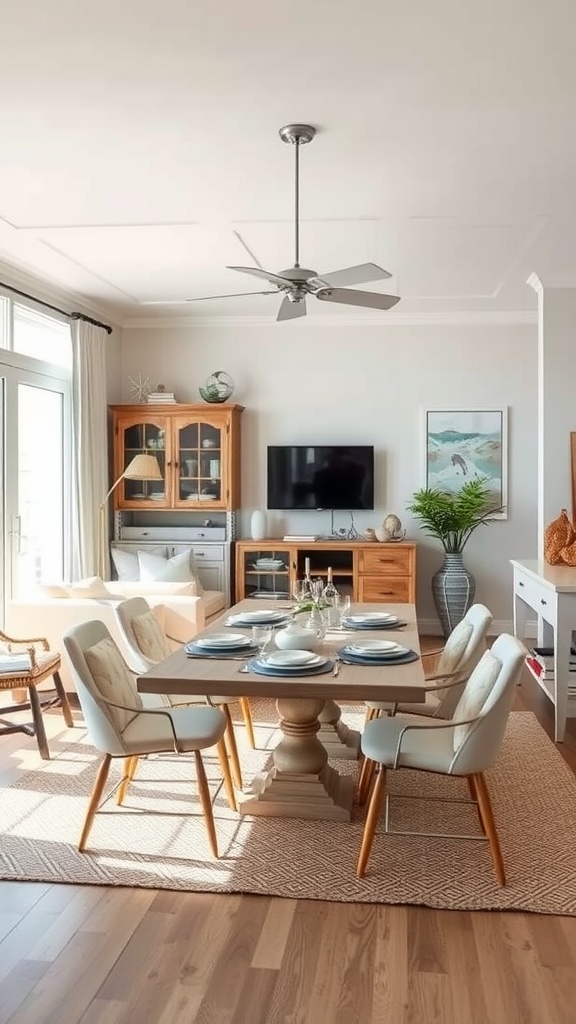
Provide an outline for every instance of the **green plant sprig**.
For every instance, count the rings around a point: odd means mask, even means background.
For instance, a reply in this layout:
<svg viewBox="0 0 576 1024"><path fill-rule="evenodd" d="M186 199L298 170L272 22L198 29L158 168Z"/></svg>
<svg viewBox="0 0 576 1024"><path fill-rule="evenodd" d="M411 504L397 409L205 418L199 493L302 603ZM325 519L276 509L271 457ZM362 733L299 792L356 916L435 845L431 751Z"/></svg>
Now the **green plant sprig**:
<svg viewBox="0 0 576 1024"><path fill-rule="evenodd" d="M489 506L490 495L486 488L484 479L477 479L466 482L458 493L451 494L432 488L424 488L415 493L411 503L406 507L421 523L421 527L428 535L440 541L446 553L462 553L472 533L496 513L502 511L502 506Z"/></svg>

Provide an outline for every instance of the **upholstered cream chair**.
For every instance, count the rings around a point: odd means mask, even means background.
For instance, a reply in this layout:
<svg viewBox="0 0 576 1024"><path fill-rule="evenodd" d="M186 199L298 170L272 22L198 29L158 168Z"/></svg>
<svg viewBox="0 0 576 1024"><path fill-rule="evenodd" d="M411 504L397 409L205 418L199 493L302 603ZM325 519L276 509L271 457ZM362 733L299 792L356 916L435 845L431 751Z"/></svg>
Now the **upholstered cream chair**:
<svg viewBox="0 0 576 1024"><path fill-rule="evenodd" d="M230 807L237 810L223 737L226 727L226 718L217 708L209 706L182 708L145 708L135 686L134 679L115 642L104 624L97 620L74 626L62 638L70 662L81 707L91 742L104 756L96 777L78 847L82 853L85 849L94 819L107 779L112 758L117 757L125 759L124 775L118 792L117 803L122 803L129 782L133 779L140 756L170 752L180 754L194 752L198 786L210 846L214 856L219 856L210 794L201 754L201 749L216 746Z"/></svg>
<svg viewBox="0 0 576 1024"><path fill-rule="evenodd" d="M417 719L399 715L374 719L366 724L361 743L362 752L372 765L379 764L380 768L370 800L356 874L364 876L385 794L387 769L408 768L467 778L471 797L476 802L481 824L489 844L496 874L501 886L506 883L504 866L484 773L495 761L501 746L516 686L519 681L527 650L524 645L512 635L502 634L482 657L472 672L450 720L440 721L433 717ZM369 787L369 780L360 801L366 797Z"/></svg>
<svg viewBox="0 0 576 1024"><path fill-rule="evenodd" d="M167 657L172 651L168 638L164 635L152 609L143 597L135 597L119 603L115 610L119 630L123 637L129 653L129 666L134 673L143 674ZM210 702L221 709L227 720L226 741L229 752L233 777L237 788L242 789L242 776L233 723L229 708L230 704L239 700L250 744L254 749L255 741L250 706L247 698L216 696L210 696ZM169 706L174 706L204 703L206 699L190 695L145 695L147 706L157 706L160 702Z"/></svg>
<svg viewBox="0 0 576 1024"><path fill-rule="evenodd" d="M440 718L450 718L464 688L467 678L482 656L486 648L486 640L493 616L487 607L482 604L474 604L468 611L462 620L454 627L443 647L423 653L422 658L424 663L434 657L438 657L433 673L425 675L431 685L427 689L426 702L418 704L394 704L387 702L366 702L368 720L377 716L378 712L383 711L430 715Z"/></svg>

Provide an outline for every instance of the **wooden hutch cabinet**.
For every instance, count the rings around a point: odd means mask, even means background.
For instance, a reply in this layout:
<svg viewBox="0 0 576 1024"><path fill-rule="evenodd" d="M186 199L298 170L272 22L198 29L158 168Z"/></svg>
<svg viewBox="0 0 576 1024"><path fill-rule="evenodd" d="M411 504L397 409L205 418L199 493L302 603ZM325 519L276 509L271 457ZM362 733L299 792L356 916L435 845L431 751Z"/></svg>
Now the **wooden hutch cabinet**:
<svg viewBox="0 0 576 1024"><path fill-rule="evenodd" d="M121 510L180 509L205 511L238 509L240 505L240 417L244 407L236 404L208 405L160 404L112 406L114 447L114 478L118 479L135 455L142 454L154 455L158 459L163 479L156 481L122 480L114 493L114 507Z"/></svg>

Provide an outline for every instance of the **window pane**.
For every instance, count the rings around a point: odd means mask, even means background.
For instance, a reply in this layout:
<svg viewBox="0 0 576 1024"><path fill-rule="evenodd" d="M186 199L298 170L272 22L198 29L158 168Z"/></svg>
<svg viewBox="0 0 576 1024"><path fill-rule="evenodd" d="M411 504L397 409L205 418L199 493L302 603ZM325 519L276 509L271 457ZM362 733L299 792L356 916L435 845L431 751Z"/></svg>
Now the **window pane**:
<svg viewBox="0 0 576 1024"><path fill-rule="evenodd" d="M69 325L29 307L14 303L13 326L13 351L60 366L71 368L72 362L72 350Z"/></svg>
<svg viewBox="0 0 576 1024"><path fill-rule="evenodd" d="M37 581L61 580L63 576L63 411L61 394L30 385L18 384L18 482L20 533L16 589L18 597L23 597Z"/></svg>
<svg viewBox="0 0 576 1024"><path fill-rule="evenodd" d="M9 300L5 297L0 295L0 348L9 348Z"/></svg>

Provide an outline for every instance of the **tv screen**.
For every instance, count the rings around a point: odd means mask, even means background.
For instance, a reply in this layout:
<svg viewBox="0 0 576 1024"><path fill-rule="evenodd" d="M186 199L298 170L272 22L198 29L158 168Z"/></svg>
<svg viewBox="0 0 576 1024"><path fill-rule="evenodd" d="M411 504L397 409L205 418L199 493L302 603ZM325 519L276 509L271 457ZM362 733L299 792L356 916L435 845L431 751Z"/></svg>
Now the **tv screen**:
<svg viewBox="0 0 576 1024"><path fill-rule="evenodd" d="M365 445L327 446L282 445L268 446L267 463L267 505L268 509L295 510L313 509L344 510L374 509L374 447Z"/></svg>

